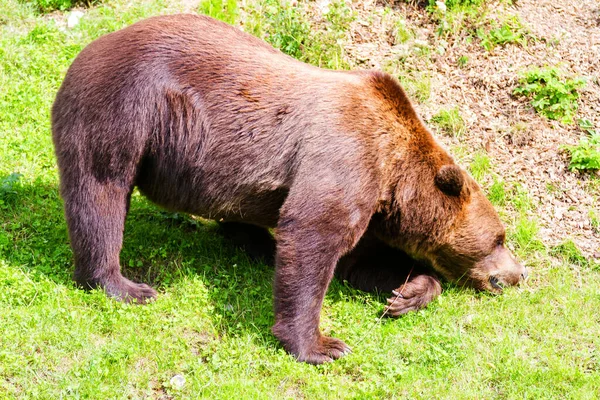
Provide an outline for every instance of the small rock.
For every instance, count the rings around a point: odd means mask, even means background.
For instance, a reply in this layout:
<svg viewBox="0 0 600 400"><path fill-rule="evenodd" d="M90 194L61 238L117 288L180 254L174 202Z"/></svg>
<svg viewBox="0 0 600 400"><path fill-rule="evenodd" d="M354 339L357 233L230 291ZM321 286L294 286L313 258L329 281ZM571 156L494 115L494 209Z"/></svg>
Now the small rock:
<svg viewBox="0 0 600 400"><path fill-rule="evenodd" d="M422 47L424 48L429 46L429 43L425 40L420 40L418 39L414 41L414 44L418 47Z"/></svg>
<svg viewBox="0 0 600 400"><path fill-rule="evenodd" d="M178 390L182 389L185 384L186 381L184 376L180 374L176 374L178 375L174 375L170 380L171 387Z"/></svg>
<svg viewBox="0 0 600 400"><path fill-rule="evenodd" d="M72 11L69 15L67 21L67 26L68 28L72 28L79 24L81 17L85 14L81 11L79 11L75 10L77 11Z"/></svg>

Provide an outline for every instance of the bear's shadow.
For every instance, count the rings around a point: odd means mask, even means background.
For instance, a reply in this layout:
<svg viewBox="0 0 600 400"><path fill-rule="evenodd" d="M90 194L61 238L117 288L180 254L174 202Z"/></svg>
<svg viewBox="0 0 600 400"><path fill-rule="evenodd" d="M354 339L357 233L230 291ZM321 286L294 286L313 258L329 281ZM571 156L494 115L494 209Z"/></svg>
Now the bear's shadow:
<svg viewBox="0 0 600 400"><path fill-rule="evenodd" d="M125 226L121 263L123 274L130 279L150 284L158 290L159 296L183 280L199 279L205 287L216 317L219 333L242 333L249 330L261 340L276 342L269 329L273 323L272 286L274 269L271 263L254 260L244 251L224 237L218 223L188 216L164 211L138 194L134 194ZM73 258L68 238L62 203L56 186L40 184L17 184L12 187L10 193L0 193L3 206L0 210L0 222L6 227L4 240L9 251L0 253L9 265L20 265L33 281L42 276L64 286L73 287ZM336 302L354 295L356 290L334 279L327 294L327 301ZM367 293L372 300L384 304L386 295Z"/></svg>

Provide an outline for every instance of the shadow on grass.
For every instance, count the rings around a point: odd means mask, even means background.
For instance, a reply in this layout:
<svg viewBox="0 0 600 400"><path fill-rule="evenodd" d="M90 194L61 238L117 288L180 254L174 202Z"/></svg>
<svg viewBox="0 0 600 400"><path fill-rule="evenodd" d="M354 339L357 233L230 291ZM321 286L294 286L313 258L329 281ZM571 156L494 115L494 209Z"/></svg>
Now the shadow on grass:
<svg viewBox="0 0 600 400"><path fill-rule="evenodd" d="M186 215L165 212L135 192L125 226L121 263L123 275L135 281L148 283L158 289L160 295L174 288L182 281L200 279L206 288L217 316L219 333L241 333L250 331L261 336L261 340L271 341L270 327L273 323L272 293L273 267L253 260L243 251L223 237L216 222L193 219ZM19 266L32 280L49 279L59 285L74 288L72 278L73 264L62 203L56 186L44 184L23 184L16 182L11 189L0 194L0 259L4 259L9 265ZM334 303L357 294L357 290L334 280L326 298ZM382 301L385 295L369 294L376 301Z"/></svg>

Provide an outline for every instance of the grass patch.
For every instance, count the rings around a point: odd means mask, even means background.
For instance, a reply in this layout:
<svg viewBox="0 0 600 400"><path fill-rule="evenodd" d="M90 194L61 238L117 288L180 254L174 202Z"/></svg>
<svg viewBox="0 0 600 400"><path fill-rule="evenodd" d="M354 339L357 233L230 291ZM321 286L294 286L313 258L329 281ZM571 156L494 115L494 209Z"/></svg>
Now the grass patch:
<svg viewBox="0 0 600 400"><path fill-rule="evenodd" d="M538 222L534 219L523 216L517 220L512 233L509 236L520 250L523 253L530 253L538 251L544 251L546 246L538 239L539 229Z"/></svg>
<svg viewBox="0 0 600 400"><path fill-rule="evenodd" d="M39 12L44 13L48 13L59 10L62 11L68 10L76 6L80 6L89 7L100 4L104 0L27 0L27 2L33 4Z"/></svg>
<svg viewBox="0 0 600 400"><path fill-rule="evenodd" d="M406 25L406 21L403 19L398 19L394 25L393 35L395 44L399 44L404 43L414 38L414 34Z"/></svg>
<svg viewBox="0 0 600 400"><path fill-rule="evenodd" d="M481 182L486 175L487 175L491 168L491 161L487 153L483 152L477 152L474 156L472 161L469 166L469 170L471 174L476 181Z"/></svg>
<svg viewBox="0 0 600 400"><path fill-rule="evenodd" d="M235 0L201 0L198 10L201 13L222 21L233 25L236 23L239 16L238 2Z"/></svg>
<svg viewBox="0 0 600 400"><path fill-rule="evenodd" d="M531 104L537 112L545 116L550 119L558 120L566 124L571 124L578 108L577 98L579 98L578 89L584 86L584 80L579 78L564 78L562 73L555 67L547 67L545 68L536 68L526 72L522 75L519 81L519 85L513 90L513 94L527 97L531 99Z"/></svg>
<svg viewBox="0 0 600 400"><path fill-rule="evenodd" d="M474 26L482 21L487 13L485 0L467 0L441 1L429 0L429 4L426 9L431 13L432 17L438 24L437 35L443 37L447 37L459 35L460 33L469 31Z"/></svg>
<svg viewBox="0 0 600 400"><path fill-rule="evenodd" d="M512 188L511 193L511 203L519 214L524 215L533 209L533 203L531 197L528 192L524 187L518 184Z"/></svg>
<svg viewBox="0 0 600 400"><path fill-rule="evenodd" d="M426 72L418 72L414 71L406 75L402 75L398 76L400 83L407 92L410 98L422 103L428 100L431 95L431 76Z"/></svg>
<svg viewBox="0 0 600 400"><path fill-rule="evenodd" d="M430 120L437 125L442 131L448 135L456 137L460 136L464 133L466 129L466 125L463 118L460 114L459 107L457 106L450 109L445 110L441 110L435 115Z"/></svg>
<svg viewBox="0 0 600 400"><path fill-rule="evenodd" d="M502 180L495 177L493 182L490 186L488 190L488 198L494 205L499 206L503 206L506 204L507 196L505 186L505 182Z"/></svg>
<svg viewBox="0 0 600 400"><path fill-rule="evenodd" d="M588 267L591 265L590 263L581 252L574 242L571 240L567 240L561 244L551 249L550 254L556 257L561 257L568 263L582 267Z"/></svg>
<svg viewBox="0 0 600 400"><path fill-rule="evenodd" d="M252 7L245 8L244 30L264 39L287 54L302 61L318 66L333 69L348 69L349 66L344 56L343 41L350 24L355 17L351 9L341 0L332 1L323 15L323 22L319 24L314 23L310 16L311 8L314 4L304 0L293 6L289 3L276 0L262 0L255 2Z"/></svg>

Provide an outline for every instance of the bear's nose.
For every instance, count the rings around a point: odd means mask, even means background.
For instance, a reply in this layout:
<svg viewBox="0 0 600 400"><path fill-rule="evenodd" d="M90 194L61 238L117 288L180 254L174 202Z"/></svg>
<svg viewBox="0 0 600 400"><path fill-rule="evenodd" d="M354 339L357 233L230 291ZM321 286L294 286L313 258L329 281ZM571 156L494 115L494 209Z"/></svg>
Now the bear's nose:
<svg viewBox="0 0 600 400"><path fill-rule="evenodd" d="M523 280L527 279L528 275L528 272L526 267L523 267L523 273L522 271L521 276L522 280Z"/></svg>

